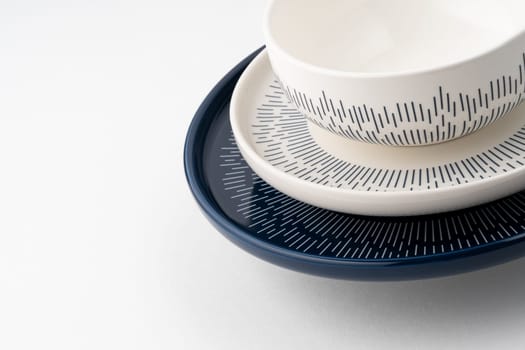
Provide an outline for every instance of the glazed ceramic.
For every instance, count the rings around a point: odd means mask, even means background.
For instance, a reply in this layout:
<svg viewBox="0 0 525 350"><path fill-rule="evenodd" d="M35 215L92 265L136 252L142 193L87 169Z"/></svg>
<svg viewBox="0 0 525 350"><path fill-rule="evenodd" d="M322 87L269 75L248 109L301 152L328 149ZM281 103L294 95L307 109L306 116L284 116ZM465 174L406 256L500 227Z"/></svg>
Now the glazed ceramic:
<svg viewBox="0 0 525 350"><path fill-rule="evenodd" d="M291 198L266 183L247 165L236 144L229 122L229 101L234 86L241 73L253 58L253 53L222 79L202 103L189 128L185 145L184 162L188 184L203 213L217 229L235 244L258 257L275 264L294 270L328 277L373 280L390 280L424 278L453 274L481 268L504 262L523 255L525 251L525 196L523 192L479 207L436 215L394 218L388 217L369 217L338 213L309 205ZM199 246L189 247L195 251L195 259L199 259ZM217 251L216 259L228 259L227 255L223 256Z"/></svg>
<svg viewBox="0 0 525 350"><path fill-rule="evenodd" d="M393 147L358 142L334 136L326 130L308 122L282 88L272 71L267 53L263 51L246 69L237 84L232 97L230 109L231 123L236 142L244 158L256 173L275 188L298 200L320 207L341 212L368 215L398 216L405 215L417 215L442 212L478 205L510 194L525 188L525 105L516 108L505 118L478 132L450 142L422 147Z"/></svg>
<svg viewBox="0 0 525 350"><path fill-rule="evenodd" d="M521 0L484 1L420 0L381 1L377 0L272 0L265 21L265 36L271 63L286 95L311 122L335 134L351 139L369 143L402 146L434 144L464 136L491 124L508 113L525 98L525 22L523 18L525 3Z"/></svg>

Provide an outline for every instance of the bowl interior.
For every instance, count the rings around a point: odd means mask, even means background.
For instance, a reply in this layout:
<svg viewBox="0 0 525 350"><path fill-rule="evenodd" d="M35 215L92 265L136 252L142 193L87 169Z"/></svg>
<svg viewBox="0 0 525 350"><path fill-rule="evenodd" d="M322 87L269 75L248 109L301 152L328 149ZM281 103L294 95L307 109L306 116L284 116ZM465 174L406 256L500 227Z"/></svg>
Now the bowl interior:
<svg viewBox="0 0 525 350"><path fill-rule="evenodd" d="M484 0L395 0L274 0L267 14L267 39L298 60L327 69L358 73L385 72L397 73L436 68L477 56L496 47L524 29L523 14L525 10L525 0L502 0L498 1Z"/></svg>

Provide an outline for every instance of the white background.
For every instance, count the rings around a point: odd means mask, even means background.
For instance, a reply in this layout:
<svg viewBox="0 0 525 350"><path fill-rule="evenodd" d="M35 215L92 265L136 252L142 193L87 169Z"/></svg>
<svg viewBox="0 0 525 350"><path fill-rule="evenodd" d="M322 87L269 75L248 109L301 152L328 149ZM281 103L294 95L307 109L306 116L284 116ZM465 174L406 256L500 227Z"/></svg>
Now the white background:
<svg viewBox="0 0 525 350"><path fill-rule="evenodd" d="M370 283L329 280L288 271L259 260L243 252L217 233L201 214L186 185L182 164L183 140L192 115L211 88L235 64L263 43L260 23L266 0L106 1L0 1L0 349L247 349L522 348L525 341L525 260L457 277L401 283Z"/></svg>

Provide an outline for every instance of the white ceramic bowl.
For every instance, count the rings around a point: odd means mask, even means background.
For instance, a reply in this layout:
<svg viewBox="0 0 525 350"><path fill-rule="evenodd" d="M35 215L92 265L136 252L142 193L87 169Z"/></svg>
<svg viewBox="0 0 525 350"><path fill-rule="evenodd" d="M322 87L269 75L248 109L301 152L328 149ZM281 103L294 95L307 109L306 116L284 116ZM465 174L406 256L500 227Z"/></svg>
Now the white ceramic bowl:
<svg viewBox="0 0 525 350"><path fill-rule="evenodd" d="M289 98L310 121L334 133L351 139L372 143L400 146L434 144L464 136L488 125L505 115L525 98L525 1L521 0L424 0L272 0L265 21L265 37L271 64Z"/></svg>

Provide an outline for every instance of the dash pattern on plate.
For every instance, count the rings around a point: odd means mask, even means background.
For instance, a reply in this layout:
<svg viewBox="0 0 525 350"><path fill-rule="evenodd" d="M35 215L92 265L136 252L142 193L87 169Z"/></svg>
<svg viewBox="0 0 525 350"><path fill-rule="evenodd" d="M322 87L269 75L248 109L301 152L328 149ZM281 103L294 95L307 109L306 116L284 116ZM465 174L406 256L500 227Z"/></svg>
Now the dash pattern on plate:
<svg viewBox="0 0 525 350"><path fill-rule="evenodd" d="M258 145L262 147L264 159L275 167L300 179L325 186L364 191L410 191L434 189L464 184L492 177L523 166L525 162L525 125L505 141L479 153L463 159L430 167L414 168L378 168L355 164L340 159L329 153L316 143L310 133L306 117L296 108L281 86L278 80L274 80L268 87L263 100L257 108L255 121L251 126L251 131Z"/></svg>
<svg viewBox="0 0 525 350"><path fill-rule="evenodd" d="M296 200L280 192L268 184L252 171L243 158L232 134L222 136L221 144L217 144L218 154L214 167L214 175L221 180L221 197L228 198L228 207L232 207L234 218L240 222L259 239L280 247L302 253L331 258L364 260L401 259L451 253L481 246L519 235L523 230L523 222L525 215L525 191L504 199L477 207L441 215L432 215L394 218L360 216L340 213L316 207Z"/></svg>

